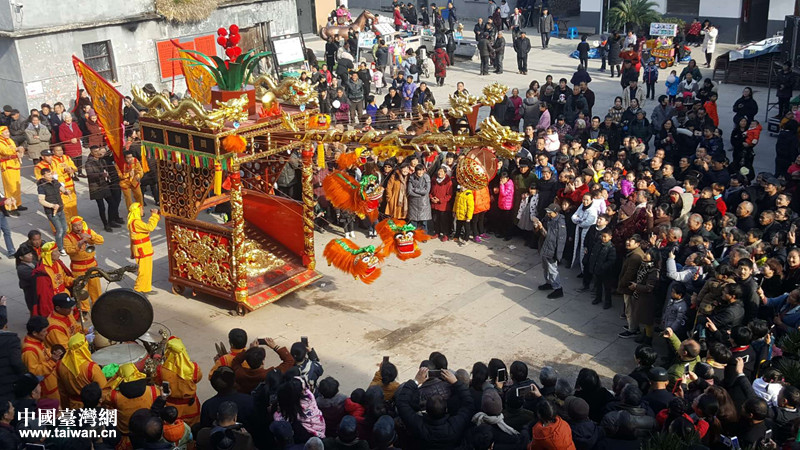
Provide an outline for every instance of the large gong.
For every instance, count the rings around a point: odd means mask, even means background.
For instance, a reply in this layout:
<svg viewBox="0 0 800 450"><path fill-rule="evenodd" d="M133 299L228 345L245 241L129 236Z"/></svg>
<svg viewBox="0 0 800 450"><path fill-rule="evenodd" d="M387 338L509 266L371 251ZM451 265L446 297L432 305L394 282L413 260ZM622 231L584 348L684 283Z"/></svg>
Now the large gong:
<svg viewBox="0 0 800 450"><path fill-rule="evenodd" d="M147 332L153 323L154 315L153 308L147 297L140 293L127 288L117 288L103 293L94 304L91 311L92 322L99 334L112 341L123 342L135 340Z"/></svg>

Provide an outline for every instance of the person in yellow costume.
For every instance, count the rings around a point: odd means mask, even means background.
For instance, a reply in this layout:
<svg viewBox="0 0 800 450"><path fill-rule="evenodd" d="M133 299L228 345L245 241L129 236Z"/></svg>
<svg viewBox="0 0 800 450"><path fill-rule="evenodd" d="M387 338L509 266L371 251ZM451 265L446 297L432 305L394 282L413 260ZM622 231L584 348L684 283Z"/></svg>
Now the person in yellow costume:
<svg viewBox="0 0 800 450"><path fill-rule="evenodd" d="M44 340L50 350L57 345L66 349L69 339L76 334L81 333L81 328L74 314L75 300L71 298L65 293L54 295L53 302L54 311L48 317L48 331Z"/></svg>
<svg viewBox="0 0 800 450"><path fill-rule="evenodd" d="M53 156L51 165L58 176L58 180L63 183L67 194L62 194L62 201L64 205L64 212L68 222L73 217L78 215L77 198L74 180L74 175L77 171L77 167L71 158L64 154L63 146L57 145L52 148Z"/></svg>
<svg viewBox="0 0 800 450"><path fill-rule="evenodd" d="M58 387L61 398L61 408L67 408L78 409L84 407L80 395L83 387L93 382L97 382L101 389L105 389L107 381L99 365L92 360L87 341L83 334L75 334L68 342L67 352L57 366Z"/></svg>
<svg viewBox="0 0 800 450"><path fill-rule="evenodd" d="M28 209L22 206L21 195L20 166L21 167L20 161L24 153L24 148L18 145L11 139L8 127L4 126L0 126L0 169L5 196L14 200L11 204L6 204L6 209L13 215L18 216L18 211L23 211Z"/></svg>
<svg viewBox="0 0 800 450"><path fill-rule="evenodd" d="M138 272L134 288L136 292L149 293L152 291L152 265L153 249L149 235L157 226L160 217L158 209L150 209L151 215L147 222L142 221L143 213L141 207L141 203L135 202L130 204L129 213L127 219L127 227L130 233L131 245L131 252L138 265Z"/></svg>
<svg viewBox="0 0 800 450"><path fill-rule="evenodd" d="M37 181L43 177L42 173L42 169L50 169L56 173L53 164L53 152L48 149L41 151L41 158L39 162L34 166L34 176Z"/></svg>
<svg viewBox="0 0 800 450"><path fill-rule="evenodd" d="M117 166L117 170L120 180L119 184L121 189L127 206L130 209L133 199L140 204L144 204L143 196L140 182L144 173L141 163L135 157L133 151L126 151L124 154L125 162L121 171Z"/></svg>
<svg viewBox="0 0 800 450"><path fill-rule="evenodd" d="M27 323L27 334L22 342L21 359L30 373L43 378L40 383L41 389L41 398L60 400L56 371L56 367L64 352L60 350L51 352L50 348L45 345L49 327L48 319L40 316L32 316Z"/></svg>
<svg viewBox="0 0 800 450"><path fill-rule="evenodd" d="M200 403L196 394L197 383L202 379L202 372L198 365L190 360L185 347L180 338L173 337L167 343L164 355L164 363L158 367L154 381L158 385L165 381L169 383L169 391L167 401L167 406L175 406L178 410L179 418L191 426L200 421Z"/></svg>
<svg viewBox="0 0 800 450"><path fill-rule="evenodd" d="M66 293L73 283L74 279L71 272L60 259L60 253L56 243L51 241L42 245L42 249L40 262L32 272L36 282L36 302L33 313L34 315L49 316L53 310L54 299L57 294Z"/></svg>
<svg viewBox="0 0 800 450"><path fill-rule="evenodd" d="M104 238L89 228L81 216L75 216L70 221L70 232L64 236L64 247L71 260L70 269L75 278L86 273L89 269L98 265L95 258L95 246L104 244ZM98 299L102 292L100 278L92 278L88 281L87 288L91 301L87 300L81 301L81 311L89 311L92 303Z"/></svg>
<svg viewBox="0 0 800 450"><path fill-rule="evenodd" d="M133 363L125 363L120 366L117 373L108 383L107 388L109 389L106 402L107 406L117 410L117 427L123 435L121 440L115 449L133 449L128 437L129 431L129 421L134 412L140 409L150 409L155 401L161 394L156 386L148 385L146 376L140 372Z"/></svg>

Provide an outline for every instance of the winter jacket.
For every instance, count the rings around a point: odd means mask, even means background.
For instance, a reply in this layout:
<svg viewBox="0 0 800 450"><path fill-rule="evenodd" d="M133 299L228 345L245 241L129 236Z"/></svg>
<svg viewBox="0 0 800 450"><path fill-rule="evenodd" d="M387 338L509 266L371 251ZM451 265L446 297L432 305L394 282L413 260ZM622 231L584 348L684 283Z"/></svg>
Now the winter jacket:
<svg viewBox="0 0 800 450"><path fill-rule="evenodd" d="M478 214L484 212L489 211L491 207L491 198L489 192L488 187L484 187L479 190L473 191L474 197L474 214Z"/></svg>
<svg viewBox="0 0 800 450"><path fill-rule="evenodd" d="M539 23L538 28L539 32L543 34L552 32L554 25L554 20L552 15L549 14L545 16L544 15L539 18Z"/></svg>
<svg viewBox="0 0 800 450"><path fill-rule="evenodd" d="M338 394L329 399L322 397L317 397L317 404L319 409L323 415L325 421L326 429L325 436L330 437L336 437L339 424L346 414L344 406L347 397L342 394Z"/></svg>
<svg viewBox="0 0 800 450"><path fill-rule="evenodd" d="M13 383L27 370L21 359L21 343L19 338L16 333L4 330L0 330L0 360L0 401L9 400L13 400ZM0 306L0 315L7 315L6 306Z"/></svg>
<svg viewBox="0 0 800 450"><path fill-rule="evenodd" d="M514 200L514 182L509 179L508 181L499 185L498 206L499 210L508 211L513 208Z"/></svg>
<svg viewBox="0 0 800 450"><path fill-rule="evenodd" d="M26 147L28 151L28 155L33 159L39 159L42 151L48 149L51 138L51 134L47 127L42 123L36 128L31 122L25 130L26 142Z"/></svg>
<svg viewBox="0 0 800 450"><path fill-rule="evenodd" d="M631 283L635 282L639 267L641 264L644 254L643 250L639 247L634 250L628 252L623 261L621 272L620 271L617 290L623 294L630 295L634 293L628 288Z"/></svg>
<svg viewBox="0 0 800 450"><path fill-rule="evenodd" d="M572 437L576 450L592 450L602 438L604 435L602 428L594 422L588 419L577 421L571 421L570 426L572 433Z"/></svg>
<svg viewBox="0 0 800 450"><path fill-rule="evenodd" d="M471 190L464 190L456 193L455 202L453 209L453 213L456 220L467 221L471 220L474 214L475 204L473 193Z"/></svg>
<svg viewBox="0 0 800 450"><path fill-rule="evenodd" d="M648 65L644 67L643 76L643 82L646 84L655 84L658 79L658 67L655 65Z"/></svg>
<svg viewBox="0 0 800 450"><path fill-rule="evenodd" d="M531 49L531 43L529 39L521 37L513 41L513 47L515 51L519 57L527 57Z"/></svg>
<svg viewBox="0 0 800 450"><path fill-rule="evenodd" d="M565 220L563 214L559 214L553 218L548 217L544 223L545 233L544 237L539 247L541 256L544 258L559 260L563 257L563 253L567 238L567 232Z"/></svg>
<svg viewBox="0 0 800 450"><path fill-rule="evenodd" d="M68 124L65 122L60 125L59 130L59 138L63 144L64 151L67 156L74 157L82 155L81 139L83 135L77 122L73 121ZM71 142L71 139L76 139L75 143Z"/></svg>
<svg viewBox="0 0 800 450"><path fill-rule="evenodd" d="M434 179L431 186L430 197L436 197L439 201L439 203L435 203L431 202L431 206L432 210L443 211L447 211L452 209L453 189L452 181L451 177L446 175L441 183Z"/></svg>
<svg viewBox="0 0 800 450"><path fill-rule="evenodd" d="M388 216L395 219L406 219L408 211L407 181L408 177L401 174L398 169L389 177L385 191L385 199L386 203L384 213Z"/></svg>
<svg viewBox="0 0 800 450"><path fill-rule="evenodd" d="M567 423L560 417L556 417L555 423L544 425L539 421L532 427L532 441L528 447L528 450L575 450L575 446L573 442L572 431Z"/></svg>
<svg viewBox="0 0 800 450"><path fill-rule="evenodd" d="M415 174L409 175L407 183L408 207L408 220L417 221L426 221L432 219L431 208L431 204L429 195L431 190L431 183L430 176L424 172L420 178Z"/></svg>
<svg viewBox="0 0 800 450"><path fill-rule="evenodd" d="M686 318L688 309L688 305L686 299L673 299L670 295L667 299L662 316L662 320L665 328L670 327L677 334L681 335L686 329Z"/></svg>
<svg viewBox="0 0 800 450"><path fill-rule="evenodd" d="M298 172L302 165L301 161L296 153L292 153L289 157L278 177L276 181L279 188L284 188L292 186L300 182L300 178L298 176Z"/></svg>
<svg viewBox="0 0 800 450"><path fill-rule="evenodd" d="M671 106L667 105L666 107L658 104L654 109L651 115L650 121L654 130L660 131L662 127L666 120L672 118L675 114L675 109Z"/></svg>
<svg viewBox="0 0 800 450"><path fill-rule="evenodd" d="M645 93L644 89L640 86L637 86L635 93L631 95L631 90L630 85L623 90L623 106L627 108L630 106L631 99L635 97L638 101L638 104L640 108L644 107L645 101L644 95Z"/></svg>
<svg viewBox="0 0 800 450"><path fill-rule="evenodd" d="M666 95L670 96L677 96L678 89L678 85L681 80L676 76L670 75L665 82L665 86L667 89Z"/></svg>
<svg viewBox="0 0 800 450"><path fill-rule="evenodd" d="M593 246L589 257L588 272L594 276L601 277L609 275L613 272L614 266L616 259L616 250L611 242L603 243L598 239L596 243Z"/></svg>
<svg viewBox="0 0 800 450"><path fill-rule="evenodd" d="M534 97L527 97L523 99L520 112L523 120L523 126L526 127L530 125L536 128L540 117L540 104L538 99Z"/></svg>
<svg viewBox="0 0 800 450"><path fill-rule="evenodd" d="M427 416L419 415L412 405L412 401L418 390L416 383L411 379L398 390L396 397L398 415L403 421L412 440L416 442L420 448L428 450L449 450L457 447L460 443L463 435L470 422L473 411L473 400L469 393L467 386L460 382L456 382L452 387L453 395L459 399L459 408L442 418L434 420Z"/></svg>

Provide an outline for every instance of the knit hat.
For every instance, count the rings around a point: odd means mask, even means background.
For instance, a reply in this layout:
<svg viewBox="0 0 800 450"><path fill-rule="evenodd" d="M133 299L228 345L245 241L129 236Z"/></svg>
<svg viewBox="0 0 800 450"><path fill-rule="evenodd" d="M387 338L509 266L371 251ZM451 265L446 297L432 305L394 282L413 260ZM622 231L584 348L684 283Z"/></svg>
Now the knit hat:
<svg viewBox="0 0 800 450"><path fill-rule="evenodd" d="M683 188L679 186L675 186L669 190L669 193L675 192L676 193L681 194L685 192Z"/></svg>
<svg viewBox="0 0 800 450"><path fill-rule="evenodd" d="M481 404L481 410L488 415L492 416L496 416L501 414L503 409L503 405L502 400L499 395L495 389L487 389L483 394Z"/></svg>
<svg viewBox="0 0 800 450"><path fill-rule="evenodd" d="M13 389L15 397L20 398L26 397L32 393L42 380L43 377L37 376L31 373L26 373L19 377L13 384Z"/></svg>
<svg viewBox="0 0 800 450"><path fill-rule="evenodd" d="M588 404L584 399L577 397L572 396L566 399L565 405L570 419L575 420L583 420L587 419L589 414L590 408Z"/></svg>
<svg viewBox="0 0 800 450"><path fill-rule="evenodd" d="M4 105L3 107L3 111L9 113L13 111L13 107L9 105Z"/></svg>

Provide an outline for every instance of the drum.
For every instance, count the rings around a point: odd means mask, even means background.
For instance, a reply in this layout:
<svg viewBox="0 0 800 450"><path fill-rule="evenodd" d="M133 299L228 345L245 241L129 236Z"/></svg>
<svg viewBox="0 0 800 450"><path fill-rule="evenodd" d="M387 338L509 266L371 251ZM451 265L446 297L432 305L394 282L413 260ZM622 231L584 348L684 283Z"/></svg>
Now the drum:
<svg viewBox="0 0 800 450"><path fill-rule="evenodd" d="M168 339L172 332L164 325L157 322L153 322L149 329L142 335L138 339L144 342L152 343L157 344L163 341Z"/></svg>
<svg viewBox="0 0 800 450"><path fill-rule="evenodd" d="M103 348L92 354L92 360L102 367L109 364L114 364L121 365L127 363L133 363L140 371L144 370L144 365L148 355L144 347L135 343L120 343Z"/></svg>

